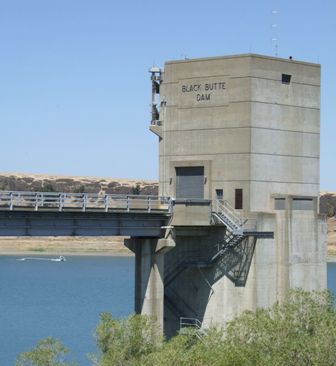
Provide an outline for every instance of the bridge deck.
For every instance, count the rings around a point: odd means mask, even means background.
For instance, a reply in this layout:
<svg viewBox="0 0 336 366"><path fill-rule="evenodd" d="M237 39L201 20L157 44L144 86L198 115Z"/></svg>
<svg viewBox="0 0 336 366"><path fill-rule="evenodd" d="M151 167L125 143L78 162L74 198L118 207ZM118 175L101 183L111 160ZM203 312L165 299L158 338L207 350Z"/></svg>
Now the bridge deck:
<svg viewBox="0 0 336 366"><path fill-rule="evenodd" d="M167 225L170 218L172 209L170 198L151 196L129 195L105 195L82 193L27 192L7 192L0 192L0 236L114 236L159 237L164 234L163 226Z"/></svg>
<svg viewBox="0 0 336 366"><path fill-rule="evenodd" d="M73 193L0 191L0 236L67 236L71 235L94 236L113 236L117 235L138 237L161 237L164 232L163 227L167 226L173 213L173 200L168 197L133 195L94 194L88 193ZM232 229L239 228L242 236L252 236L262 238L273 238L273 232L256 232L255 222L248 220L248 225L241 219L233 209L228 209L228 202L225 206L218 207L218 201L215 207L220 212L212 212L215 221L211 223L209 217L211 213L211 201L204 200L195 201L202 207L205 201L210 208L202 214L205 218L203 226L214 225L218 224L227 226L231 223L237 223ZM177 224L183 226L196 226L190 219L186 224L183 220ZM185 200L186 207L190 207L190 200ZM225 220L217 220L224 216Z"/></svg>

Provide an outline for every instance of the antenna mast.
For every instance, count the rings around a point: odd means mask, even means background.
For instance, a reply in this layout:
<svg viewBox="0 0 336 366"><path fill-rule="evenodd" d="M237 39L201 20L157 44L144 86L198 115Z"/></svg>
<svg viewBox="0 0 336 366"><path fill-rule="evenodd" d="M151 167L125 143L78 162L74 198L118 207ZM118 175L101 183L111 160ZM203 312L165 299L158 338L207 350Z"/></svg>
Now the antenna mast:
<svg viewBox="0 0 336 366"><path fill-rule="evenodd" d="M271 23L272 31L272 41L274 44L274 51L276 58L278 55L278 41L277 30L278 26L277 21L277 17L278 11L276 10L272 10L272 25Z"/></svg>

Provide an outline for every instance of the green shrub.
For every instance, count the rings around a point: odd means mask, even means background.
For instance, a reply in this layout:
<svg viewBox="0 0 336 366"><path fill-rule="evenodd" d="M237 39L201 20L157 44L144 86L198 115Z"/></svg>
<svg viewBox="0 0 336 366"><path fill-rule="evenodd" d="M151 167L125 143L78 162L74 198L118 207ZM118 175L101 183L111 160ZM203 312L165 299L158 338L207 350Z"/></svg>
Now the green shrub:
<svg viewBox="0 0 336 366"><path fill-rule="evenodd" d="M65 357L69 350L60 342L53 338L49 337L40 341L39 341L36 347L30 351L21 353L16 361L16 366L70 366L70 364L65 362Z"/></svg>
<svg viewBox="0 0 336 366"><path fill-rule="evenodd" d="M162 365L173 366L178 365L185 366L189 365L198 366L267 366L271 365L284 366L304 366L308 365L321 366L336 366L336 313L332 297L329 292L306 292L302 290L291 291L282 303L277 303L269 308L259 309L255 312L246 311L227 324L226 329L216 328L209 329L201 340L196 340L190 334L186 336L182 335L173 338L154 353L143 357L142 364L147 366Z"/></svg>
<svg viewBox="0 0 336 366"><path fill-rule="evenodd" d="M100 360L98 364L102 366L121 365L119 366L129 365L133 365L140 360L142 356L152 353L162 344L162 340L161 331L156 321L148 316L133 315L123 320L117 320L113 319L111 314L107 313L102 313L100 322L97 327L96 332L96 336L97 344L101 352Z"/></svg>
<svg viewBox="0 0 336 366"><path fill-rule="evenodd" d="M274 304L271 308L257 309L257 312L246 311L227 324L226 328L212 328L207 330L200 340L194 331L190 330L164 342L157 321L147 316L133 315L125 319L115 320L110 313L103 313L96 330L96 338L100 353L93 362L98 366L240 366L267 366L271 365L282 366L336 366L336 314L333 298L330 292L306 292L302 290L289 291L283 302ZM23 353L19 358L16 366L65 366L64 357L67 351L63 345L51 338L40 342L32 351Z"/></svg>

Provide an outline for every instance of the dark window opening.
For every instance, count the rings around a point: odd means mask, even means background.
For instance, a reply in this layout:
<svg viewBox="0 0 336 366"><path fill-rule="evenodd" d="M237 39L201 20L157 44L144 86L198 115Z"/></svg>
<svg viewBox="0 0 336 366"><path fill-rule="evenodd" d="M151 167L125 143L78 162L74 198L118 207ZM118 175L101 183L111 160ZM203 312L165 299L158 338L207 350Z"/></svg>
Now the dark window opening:
<svg viewBox="0 0 336 366"><path fill-rule="evenodd" d="M285 202L286 204L285 198L275 198L274 206L275 210L285 210Z"/></svg>
<svg viewBox="0 0 336 366"><path fill-rule="evenodd" d="M235 189L235 209L242 209L243 207L243 189Z"/></svg>
<svg viewBox="0 0 336 366"><path fill-rule="evenodd" d="M223 189L216 189L216 198L219 200L223 200Z"/></svg>
<svg viewBox="0 0 336 366"><path fill-rule="evenodd" d="M295 210L313 210L314 208L314 203L312 198L304 198L296 197L298 198L293 198L292 205L292 209Z"/></svg>
<svg viewBox="0 0 336 366"><path fill-rule="evenodd" d="M291 75L287 74L282 74L282 83L285 84L290 84L291 80Z"/></svg>

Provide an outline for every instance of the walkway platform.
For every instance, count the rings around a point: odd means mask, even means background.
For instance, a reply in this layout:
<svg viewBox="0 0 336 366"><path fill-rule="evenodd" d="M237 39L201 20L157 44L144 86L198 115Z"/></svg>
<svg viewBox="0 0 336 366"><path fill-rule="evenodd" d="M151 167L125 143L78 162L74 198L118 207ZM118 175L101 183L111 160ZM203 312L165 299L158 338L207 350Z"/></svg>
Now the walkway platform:
<svg viewBox="0 0 336 366"><path fill-rule="evenodd" d="M172 207L170 198L151 196L129 195L105 195L81 193L28 192L0 192L0 236L119 236L146 237L162 237L165 231L164 227L168 224L171 214Z"/></svg>

